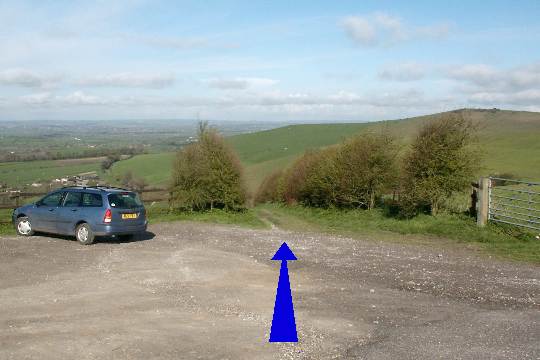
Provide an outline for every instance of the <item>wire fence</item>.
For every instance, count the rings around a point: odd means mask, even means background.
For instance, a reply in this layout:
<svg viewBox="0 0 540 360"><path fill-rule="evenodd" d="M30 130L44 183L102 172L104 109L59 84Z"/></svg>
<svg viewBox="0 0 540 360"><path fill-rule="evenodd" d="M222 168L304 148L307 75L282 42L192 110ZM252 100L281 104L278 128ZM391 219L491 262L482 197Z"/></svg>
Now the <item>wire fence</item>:
<svg viewBox="0 0 540 360"><path fill-rule="evenodd" d="M493 177L490 177L489 192L489 200L488 221L507 224L534 230L540 231L540 183Z"/></svg>

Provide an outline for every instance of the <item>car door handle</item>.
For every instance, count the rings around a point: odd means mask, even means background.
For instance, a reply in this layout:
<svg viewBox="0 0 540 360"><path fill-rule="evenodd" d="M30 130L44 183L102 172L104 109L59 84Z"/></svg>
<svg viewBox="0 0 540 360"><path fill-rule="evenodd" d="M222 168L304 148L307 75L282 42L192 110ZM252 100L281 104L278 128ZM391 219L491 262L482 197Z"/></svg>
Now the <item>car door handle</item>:
<svg viewBox="0 0 540 360"><path fill-rule="evenodd" d="M72 212L76 212L78 210L76 209L71 209Z"/></svg>
<svg viewBox="0 0 540 360"><path fill-rule="evenodd" d="M47 210L51 212L55 210L53 209L49 209L50 210Z"/></svg>

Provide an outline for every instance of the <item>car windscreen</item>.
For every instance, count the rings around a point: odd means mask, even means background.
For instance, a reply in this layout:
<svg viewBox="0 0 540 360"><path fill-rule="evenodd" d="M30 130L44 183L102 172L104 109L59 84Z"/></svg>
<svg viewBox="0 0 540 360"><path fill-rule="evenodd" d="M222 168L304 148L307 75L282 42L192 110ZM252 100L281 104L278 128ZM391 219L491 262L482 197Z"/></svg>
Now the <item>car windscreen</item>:
<svg viewBox="0 0 540 360"><path fill-rule="evenodd" d="M143 205L137 194L132 192L123 192L119 193L108 194L108 199L110 206L114 208L127 209L137 208Z"/></svg>

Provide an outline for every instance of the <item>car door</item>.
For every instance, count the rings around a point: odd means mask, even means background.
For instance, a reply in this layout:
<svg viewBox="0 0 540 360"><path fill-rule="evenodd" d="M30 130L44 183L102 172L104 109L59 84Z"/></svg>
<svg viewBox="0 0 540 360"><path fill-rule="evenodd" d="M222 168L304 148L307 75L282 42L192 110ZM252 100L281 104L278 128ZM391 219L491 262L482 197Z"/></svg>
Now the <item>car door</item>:
<svg viewBox="0 0 540 360"><path fill-rule="evenodd" d="M58 209L56 223L56 228L57 232L61 234L72 235L74 231L75 224L81 217L80 210L81 212L81 205L82 193L77 191L67 191L64 197L62 204Z"/></svg>
<svg viewBox="0 0 540 360"><path fill-rule="evenodd" d="M46 196L42 199L36 203L36 207L33 212L33 215L31 219L35 229L38 230L50 232L56 232L56 221L59 207L63 198L64 192L55 192Z"/></svg>

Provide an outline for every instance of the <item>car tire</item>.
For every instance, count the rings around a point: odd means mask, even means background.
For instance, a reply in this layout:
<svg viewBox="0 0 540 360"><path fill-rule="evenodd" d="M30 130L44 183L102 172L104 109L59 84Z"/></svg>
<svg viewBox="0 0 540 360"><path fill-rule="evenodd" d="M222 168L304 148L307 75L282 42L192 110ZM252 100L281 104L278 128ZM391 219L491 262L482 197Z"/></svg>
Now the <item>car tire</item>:
<svg viewBox="0 0 540 360"><path fill-rule="evenodd" d="M87 223L80 223L76 228L75 232L75 236L78 242L84 245L89 245L93 243L94 239L94 234L90 227Z"/></svg>
<svg viewBox="0 0 540 360"><path fill-rule="evenodd" d="M18 235L23 236L31 236L35 233L30 222L29 218L25 216L17 218L15 226L16 231Z"/></svg>

